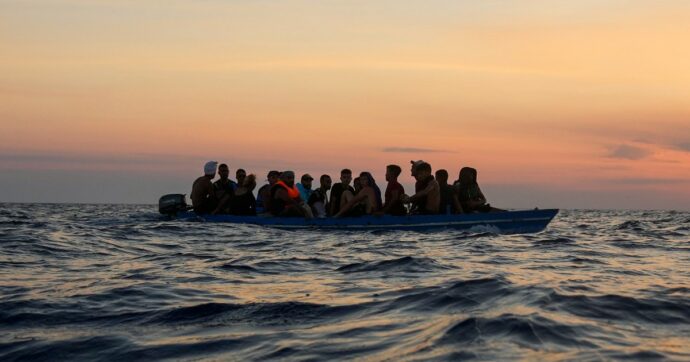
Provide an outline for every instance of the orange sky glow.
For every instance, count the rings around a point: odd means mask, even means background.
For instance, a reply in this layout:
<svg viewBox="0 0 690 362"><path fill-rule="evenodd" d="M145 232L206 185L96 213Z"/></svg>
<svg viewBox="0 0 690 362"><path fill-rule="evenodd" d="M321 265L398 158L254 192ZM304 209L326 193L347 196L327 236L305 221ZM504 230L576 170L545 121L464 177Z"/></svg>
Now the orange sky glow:
<svg viewBox="0 0 690 362"><path fill-rule="evenodd" d="M339 169L372 170L382 183L385 164L399 163L407 173L410 159L424 159L456 176L460 166L471 165L480 170L480 182L511 207L531 206L690 209L690 15L690 3L682 1L651 2L647 1L331 1L155 1L0 0L0 189L0 201L56 201L34 198L17 180L37 172L57 172L65 178L85 172L156 175L170 181L139 202L153 202L164 192L186 192L208 158L264 175L267 170L290 168L300 172L336 174ZM92 202L138 202L122 194L99 195ZM608 193L618 195L606 202L593 200ZM74 201L89 202L88 195L77 195ZM546 188L551 196L540 198Z"/></svg>

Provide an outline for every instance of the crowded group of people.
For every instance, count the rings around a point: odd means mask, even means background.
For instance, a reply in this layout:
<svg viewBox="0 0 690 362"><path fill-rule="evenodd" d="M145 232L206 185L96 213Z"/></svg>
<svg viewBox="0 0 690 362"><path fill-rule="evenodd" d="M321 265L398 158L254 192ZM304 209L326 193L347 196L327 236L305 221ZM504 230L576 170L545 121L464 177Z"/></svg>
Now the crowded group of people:
<svg viewBox="0 0 690 362"><path fill-rule="evenodd" d="M489 205L477 182L477 171L470 167L462 167L454 184L448 184L449 174L442 168L433 173L429 162L421 161L411 161L411 174L416 181L414 193L408 195L398 179L403 169L397 165L387 165L385 176L387 185L383 194L370 172L362 172L353 179L351 169L343 169L340 173L340 182L333 184L330 175L320 175L318 188L312 188L313 177L308 174L301 175L300 182L295 183L295 172L288 170L267 172L267 183L254 194L257 183L255 174L247 174L244 169L237 169L235 175L236 181L230 179L230 168L225 164L209 161L204 165L204 176L199 177L193 184L191 198L194 211L198 214L264 215L287 217L323 218L328 217L354 217L366 215L388 215L401 216L411 214L429 215L503 211ZM219 178L214 182L217 173Z"/></svg>

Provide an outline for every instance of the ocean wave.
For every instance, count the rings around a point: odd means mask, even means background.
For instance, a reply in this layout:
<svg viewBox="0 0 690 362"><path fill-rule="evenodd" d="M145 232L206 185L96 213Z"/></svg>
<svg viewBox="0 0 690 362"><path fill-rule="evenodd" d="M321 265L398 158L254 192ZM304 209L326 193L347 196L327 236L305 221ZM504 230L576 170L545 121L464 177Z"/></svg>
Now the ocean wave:
<svg viewBox="0 0 690 362"><path fill-rule="evenodd" d="M588 296L584 295L565 295L554 292L539 300L536 304L548 311L559 311L587 318L591 318L599 320L631 321L655 324L690 324L690 301L686 298L677 298L669 296L662 299L636 298L619 295Z"/></svg>
<svg viewBox="0 0 690 362"><path fill-rule="evenodd" d="M344 273L378 272L403 272L410 273L429 272L435 270L447 269L451 267L442 265L430 258L405 256L397 259L356 263L345 265L337 268L337 271Z"/></svg>

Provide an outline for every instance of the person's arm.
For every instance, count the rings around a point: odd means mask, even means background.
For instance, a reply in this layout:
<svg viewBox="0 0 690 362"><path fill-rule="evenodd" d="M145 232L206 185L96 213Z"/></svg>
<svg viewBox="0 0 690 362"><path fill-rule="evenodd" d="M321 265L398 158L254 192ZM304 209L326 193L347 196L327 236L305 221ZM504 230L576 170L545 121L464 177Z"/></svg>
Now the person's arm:
<svg viewBox="0 0 690 362"><path fill-rule="evenodd" d="M360 192L351 199L348 203L343 206L340 210L334 217L340 217L346 212L359 202L360 202L365 198L367 197L367 194L363 192Z"/></svg>
<svg viewBox="0 0 690 362"><path fill-rule="evenodd" d="M429 184L422 190L421 190L412 196L409 197L408 202L412 202L417 199L425 196L432 192L437 186L438 188L438 183L433 182L429 182Z"/></svg>
<svg viewBox="0 0 690 362"><path fill-rule="evenodd" d="M453 192L452 195L452 201L454 209L454 213L461 214L459 213L464 213L464 211L455 192Z"/></svg>

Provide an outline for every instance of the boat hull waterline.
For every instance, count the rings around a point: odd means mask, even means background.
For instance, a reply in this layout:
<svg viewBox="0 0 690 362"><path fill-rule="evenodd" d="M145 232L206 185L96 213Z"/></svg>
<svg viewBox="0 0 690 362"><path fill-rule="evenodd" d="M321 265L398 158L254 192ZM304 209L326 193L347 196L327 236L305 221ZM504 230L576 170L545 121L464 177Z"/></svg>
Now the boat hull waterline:
<svg viewBox="0 0 690 362"><path fill-rule="evenodd" d="M192 212L180 212L176 214L177 219L197 221L255 225L283 229L324 229L347 230L400 230L421 231L443 229L465 230L486 228L486 231L501 233L532 233L544 230L547 226L558 213L559 209L534 209L491 213L393 216L388 215L378 216L368 216L345 218L316 218L312 219L256 216L212 215L199 216Z"/></svg>

